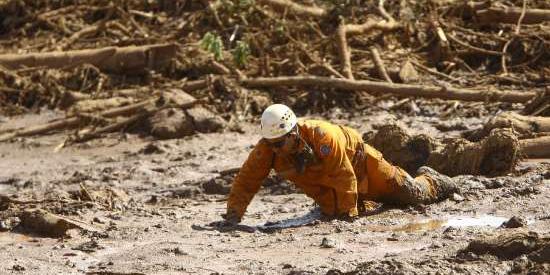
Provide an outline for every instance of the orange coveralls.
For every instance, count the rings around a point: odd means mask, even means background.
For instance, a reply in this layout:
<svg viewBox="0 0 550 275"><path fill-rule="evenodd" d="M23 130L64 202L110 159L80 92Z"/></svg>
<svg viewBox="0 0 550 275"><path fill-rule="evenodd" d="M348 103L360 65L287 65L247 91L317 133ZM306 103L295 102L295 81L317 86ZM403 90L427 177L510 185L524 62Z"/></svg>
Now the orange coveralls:
<svg viewBox="0 0 550 275"><path fill-rule="evenodd" d="M387 162L379 151L364 143L360 134L356 131L350 128L316 120L306 120L298 124L300 137L312 148L318 160L316 164L308 165L301 174L295 169L293 156L289 155L275 154L265 140L260 140L248 157L240 170L233 183L227 204L227 210L242 218L250 202L259 189L272 168L282 177L294 183L308 196L314 199L320 206L322 212L329 216L339 215L356 216L358 212L358 200L361 204L365 200L383 201L387 200L397 203L411 203L400 195L399 187L406 182L416 184L428 185L428 196L435 197L435 191L432 185L432 180L426 176L421 176L413 179L402 169Z"/></svg>

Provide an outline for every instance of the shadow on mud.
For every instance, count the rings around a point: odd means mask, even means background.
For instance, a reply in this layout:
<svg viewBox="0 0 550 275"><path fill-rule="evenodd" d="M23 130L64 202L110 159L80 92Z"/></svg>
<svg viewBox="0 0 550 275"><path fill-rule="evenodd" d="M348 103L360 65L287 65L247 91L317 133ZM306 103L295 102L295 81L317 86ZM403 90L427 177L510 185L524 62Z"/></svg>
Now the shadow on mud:
<svg viewBox="0 0 550 275"><path fill-rule="evenodd" d="M319 209L316 208L302 216L286 219L279 221L268 221L262 225L258 225L230 224L224 221L215 221L205 225L198 225L196 224L192 225L192 229L199 231L208 231L229 232L238 231L252 233L259 231L265 233L273 233L278 232L284 229L306 226L312 226L320 223L322 219L322 215Z"/></svg>

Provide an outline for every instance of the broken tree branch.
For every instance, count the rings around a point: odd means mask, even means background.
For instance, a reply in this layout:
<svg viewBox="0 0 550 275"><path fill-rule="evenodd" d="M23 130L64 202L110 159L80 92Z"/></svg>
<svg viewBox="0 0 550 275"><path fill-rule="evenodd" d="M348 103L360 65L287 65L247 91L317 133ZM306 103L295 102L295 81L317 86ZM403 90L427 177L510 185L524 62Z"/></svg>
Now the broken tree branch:
<svg viewBox="0 0 550 275"><path fill-rule="evenodd" d="M458 82L461 80L443 73L439 72L438 71L425 66L412 60L409 60L412 64L416 66L422 70L434 75L437 76L444 78L453 82Z"/></svg>
<svg viewBox="0 0 550 275"><path fill-rule="evenodd" d="M389 22L395 22L395 19L388 13L384 7L384 4L385 0L379 0L378 5L378 9L381 15Z"/></svg>
<svg viewBox="0 0 550 275"><path fill-rule="evenodd" d="M401 27L399 23L395 21L389 21L381 20L383 21L369 20L363 24L345 24L343 19L342 19L336 33L337 40L337 44L339 49L339 53L342 66L342 70L345 76L349 79L354 79L352 71L351 60L351 56L349 48L347 42L347 35L365 34L374 31L378 30L383 31L390 31L395 30Z"/></svg>
<svg viewBox="0 0 550 275"><path fill-rule="evenodd" d="M346 31L347 27L342 19L338 27L336 35L337 37L337 42L339 50L341 62L342 70L345 77L349 79L354 79L351 64L351 56L350 51L347 44Z"/></svg>
<svg viewBox="0 0 550 275"><path fill-rule="evenodd" d="M374 31L391 31L399 29L402 25L397 22L393 21L384 21L386 20L379 21L373 20L369 20L363 24L346 24L346 33L352 35L361 34L365 34Z"/></svg>
<svg viewBox="0 0 550 275"><path fill-rule="evenodd" d="M316 17L323 17L327 15L327 11L321 8L313 6L308 6L297 4L289 0L261 0L258 2L283 9L288 9L297 14L302 15L306 15Z"/></svg>
<svg viewBox="0 0 550 275"><path fill-rule="evenodd" d="M319 86L327 88L334 88L346 90L362 90L383 93L390 93L402 96L416 96L430 98L438 98L452 100L475 101L487 101L491 100L495 101L523 103L528 101L534 97L536 93L526 92L498 91L500 92L479 91L449 87L425 86L421 85L401 84L378 82L363 80L338 79L323 77L303 76L289 77L259 78L252 78L241 80L242 85L250 88L257 87L297 86Z"/></svg>
<svg viewBox="0 0 550 275"><path fill-rule="evenodd" d="M488 50L481 48L473 46L463 41L462 41L455 37L451 35L447 35L448 38L454 42L462 46L475 52L476 52L489 55L500 56L504 54L501 52L496 51Z"/></svg>
<svg viewBox="0 0 550 275"><path fill-rule="evenodd" d="M388 82L390 83L394 83L393 82L387 72L384 65L379 53L376 47L371 47L370 49L371 55L372 53L373 60L378 70L379 75Z"/></svg>

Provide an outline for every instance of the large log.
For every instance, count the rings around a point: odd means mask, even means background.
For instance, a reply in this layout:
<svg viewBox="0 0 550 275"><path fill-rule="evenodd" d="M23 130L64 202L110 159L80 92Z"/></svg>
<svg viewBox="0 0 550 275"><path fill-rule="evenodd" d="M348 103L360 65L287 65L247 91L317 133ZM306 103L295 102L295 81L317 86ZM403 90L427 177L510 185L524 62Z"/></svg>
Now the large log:
<svg viewBox="0 0 550 275"><path fill-rule="evenodd" d="M520 140L520 145L523 153L529 158L550 158L550 136L544 136L536 138Z"/></svg>
<svg viewBox="0 0 550 275"><path fill-rule="evenodd" d="M486 23L502 23L517 24L518 21L522 13L522 9L520 8L511 7L499 8L495 7L476 11L477 19L478 17L479 22ZM521 23L524 24L538 24L546 21L550 21L550 10L536 9L528 9L525 11L525 15Z"/></svg>
<svg viewBox="0 0 550 275"><path fill-rule="evenodd" d="M535 93L529 92L497 91L479 91L449 87L429 86L406 84L401 84L378 82L363 80L336 79L326 77L304 76L288 76L290 77L254 78L240 80L242 85L251 88L286 86L317 86L327 88L334 88L354 91L356 90L383 93L389 93L401 96L414 96L430 98L436 98L452 100L475 101L496 101L516 103L525 103L535 96Z"/></svg>
<svg viewBox="0 0 550 275"><path fill-rule="evenodd" d="M145 70L150 69L159 69L166 65L175 57L177 49L177 45L173 44L154 44L154 45L119 47L110 47L98 49L92 49L41 53L17 54L6 54L0 55L0 65L8 69L13 70L22 69L32 67L59 68L63 68L75 66L86 63L91 64L104 71L118 73L141 73Z"/></svg>

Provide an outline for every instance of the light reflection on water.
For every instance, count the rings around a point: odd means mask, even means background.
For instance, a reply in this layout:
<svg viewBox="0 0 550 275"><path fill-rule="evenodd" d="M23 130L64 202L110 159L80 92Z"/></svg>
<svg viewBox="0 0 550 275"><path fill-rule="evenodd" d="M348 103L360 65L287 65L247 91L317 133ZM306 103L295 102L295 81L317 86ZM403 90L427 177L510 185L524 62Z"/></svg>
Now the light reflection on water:
<svg viewBox="0 0 550 275"><path fill-rule="evenodd" d="M441 228L453 227L457 228L468 227L492 227L496 228L500 226L510 218L496 216L484 215L485 216L473 217L461 216L451 217L444 219L429 219L412 221L399 225L388 225L370 224L362 225L360 226L366 229L372 231L382 232L386 231L401 232L412 232L434 230ZM304 226L313 224L319 219L320 214L314 211L302 216L275 222L269 222L263 225L255 226L261 230L277 230Z"/></svg>

